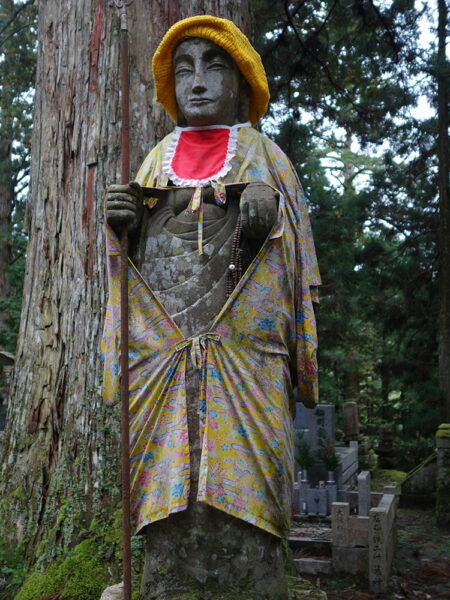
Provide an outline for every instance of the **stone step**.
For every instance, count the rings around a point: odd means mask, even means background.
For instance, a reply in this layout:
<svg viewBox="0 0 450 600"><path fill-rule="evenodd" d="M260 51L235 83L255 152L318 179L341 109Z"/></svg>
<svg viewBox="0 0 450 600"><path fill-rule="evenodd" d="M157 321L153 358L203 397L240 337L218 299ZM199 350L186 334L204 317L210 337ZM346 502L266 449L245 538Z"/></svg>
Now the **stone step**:
<svg viewBox="0 0 450 600"><path fill-rule="evenodd" d="M331 556L331 540L321 539L323 538L312 538L306 537L290 536L288 542L289 540L289 545L292 550L300 549L311 554L323 556Z"/></svg>
<svg viewBox="0 0 450 600"><path fill-rule="evenodd" d="M299 574L308 574L312 575L323 574L332 574L332 563L331 559L300 558L295 558L294 561Z"/></svg>

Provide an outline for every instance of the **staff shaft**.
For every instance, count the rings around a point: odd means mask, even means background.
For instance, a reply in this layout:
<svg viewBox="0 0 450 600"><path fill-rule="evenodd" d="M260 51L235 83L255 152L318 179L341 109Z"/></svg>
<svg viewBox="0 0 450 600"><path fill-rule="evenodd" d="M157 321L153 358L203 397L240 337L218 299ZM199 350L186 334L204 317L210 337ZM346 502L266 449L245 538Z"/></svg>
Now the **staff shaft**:
<svg viewBox="0 0 450 600"><path fill-rule="evenodd" d="M128 304L128 232L125 226L121 231L120 242L121 272L120 278L121 296L120 312L121 316L121 425L122 485L123 527L123 562L124 600L131 600L131 535L130 502L130 468L129 445L129 370L128 317L129 313ZM121 7L121 85L122 89L121 102L121 184L128 184L130 180L129 127L129 88L128 31L126 15L126 4L124 0Z"/></svg>

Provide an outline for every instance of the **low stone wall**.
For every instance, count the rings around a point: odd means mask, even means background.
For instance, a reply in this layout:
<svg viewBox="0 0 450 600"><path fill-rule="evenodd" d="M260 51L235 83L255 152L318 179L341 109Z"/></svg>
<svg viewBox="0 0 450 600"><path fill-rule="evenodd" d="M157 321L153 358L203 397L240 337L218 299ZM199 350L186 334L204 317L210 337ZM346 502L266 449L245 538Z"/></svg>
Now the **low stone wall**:
<svg viewBox="0 0 450 600"><path fill-rule="evenodd" d="M332 504L332 561L333 571L364 575L369 581L371 592L380 593L386 590L394 553L396 539L395 534L396 499L395 493L385 493L380 497L377 493L376 497L371 495L371 504L379 499L378 505L370 507L367 515L350 515L350 504L346 502L337 502Z"/></svg>
<svg viewBox="0 0 450 600"><path fill-rule="evenodd" d="M436 504L436 515L437 523L442 526L450 527L450 423L440 425L436 434L437 466L437 481Z"/></svg>

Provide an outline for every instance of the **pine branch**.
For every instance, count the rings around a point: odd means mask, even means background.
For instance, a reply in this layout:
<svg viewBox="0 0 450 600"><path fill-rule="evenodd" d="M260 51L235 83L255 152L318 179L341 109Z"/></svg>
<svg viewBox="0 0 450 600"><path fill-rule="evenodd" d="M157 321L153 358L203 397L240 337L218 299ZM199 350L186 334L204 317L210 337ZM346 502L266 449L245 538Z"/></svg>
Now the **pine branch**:
<svg viewBox="0 0 450 600"><path fill-rule="evenodd" d="M26 0L26 2L17 9L9 21L4 25L2 29L0 29L0 35L11 25L22 11L28 6L34 4L34 0ZM1 43L0 46L1 48Z"/></svg>

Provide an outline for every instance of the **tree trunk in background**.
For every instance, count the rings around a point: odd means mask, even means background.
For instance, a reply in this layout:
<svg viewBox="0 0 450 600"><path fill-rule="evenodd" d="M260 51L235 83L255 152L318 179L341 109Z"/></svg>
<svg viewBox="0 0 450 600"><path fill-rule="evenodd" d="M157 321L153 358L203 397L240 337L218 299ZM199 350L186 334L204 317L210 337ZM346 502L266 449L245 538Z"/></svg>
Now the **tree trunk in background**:
<svg viewBox="0 0 450 600"><path fill-rule="evenodd" d="M449 90L448 76L450 75L445 53L448 21L448 11L445 0L438 0L438 46L437 69L438 97L438 119L439 137L438 144L439 178L440 240L439 246L440 262L439 276L440 280L440 309L439 332L439 368L440 388L445 408L447 422L450 422L450 211L448 126Z"/></svg>
<svg viewBox="0 0 450 600"><path fill-rule="evenodd" d="M0 142L0 297L7 297L10 291L10 287L7 273L10 262L10 243L9 232L11 212L14 191L12 179L11 158L10 153L11 141L2 139ZM3 316L0 312L0 325L2 324Z"/></svg>
<svg viewBox="0 0 450 600"><path fill-rule="evenodd" d="M30 193L26 220L29 239L21 323L0 474L0 525L13 550L19 542L25 542L27 563L33 563L35 546L47 537L46 558L51 558L57 547L69 547L100 507L117 505L120 496L118 458L119 412L104 407L100 394L102 369L100 347L106 295L103 201L106 186L120 180L119 18L108 0L79 0L70 3L57 0L39 1L39 38ZM169 2L136 0L129 8L130 44L131 139L131 170L134 174L147 153L174 125L154 99L150 59L167 28L181 18L204 12L233 19L246 32L249 24L247 1L225 0ZM66 508L63 520L58 518L62 503Z"/></svg>

